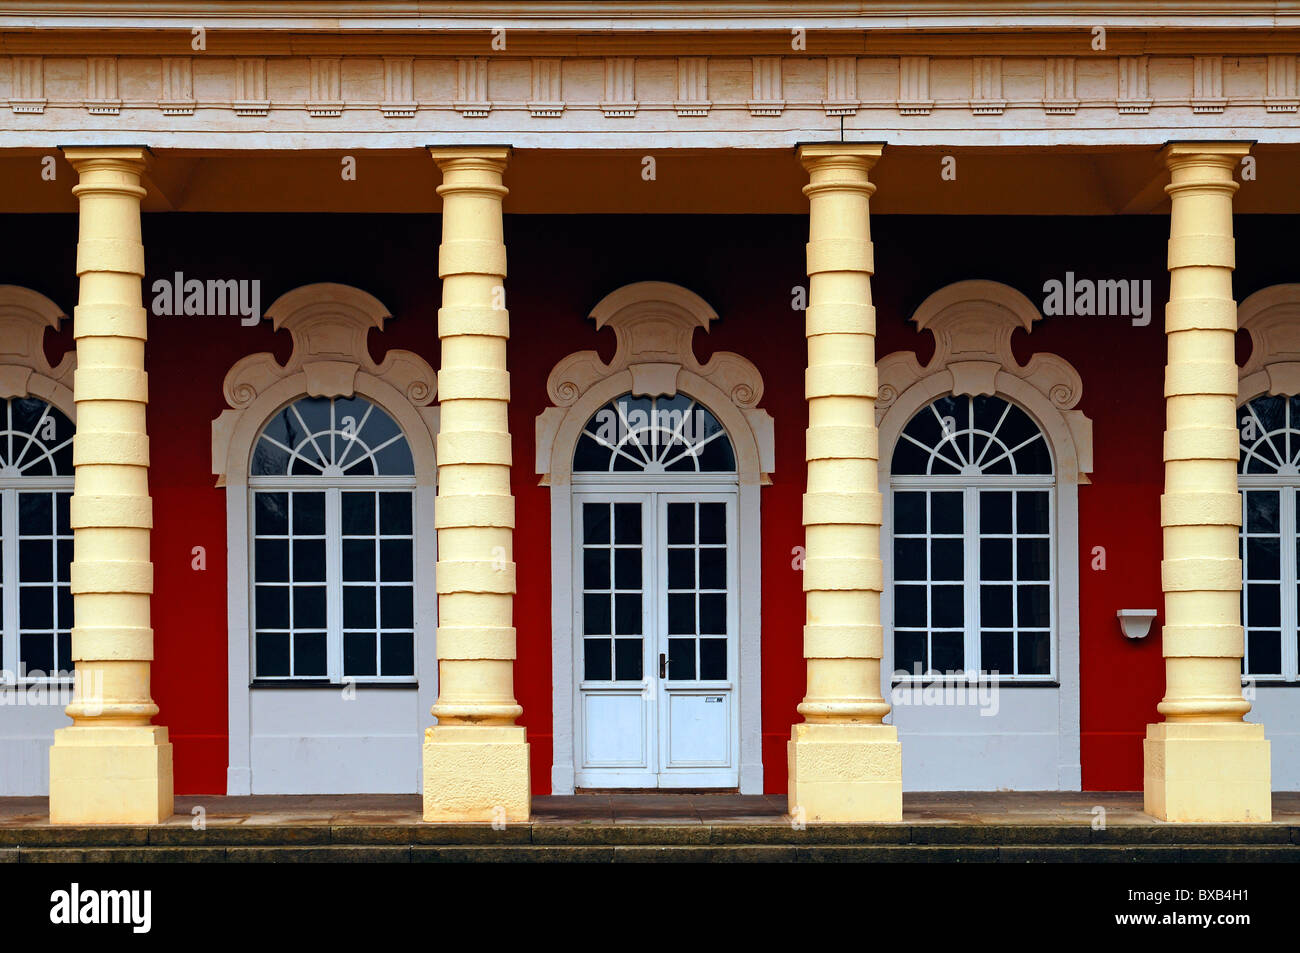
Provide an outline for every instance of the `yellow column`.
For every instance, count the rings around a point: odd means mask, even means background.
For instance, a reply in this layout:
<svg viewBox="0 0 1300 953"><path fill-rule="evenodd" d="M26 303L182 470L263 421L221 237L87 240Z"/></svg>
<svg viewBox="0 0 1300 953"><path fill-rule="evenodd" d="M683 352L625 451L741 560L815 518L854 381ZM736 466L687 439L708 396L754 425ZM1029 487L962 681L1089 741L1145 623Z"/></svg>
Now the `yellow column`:
<svg viewBox="0 0 1300 953"><path fill-rule="evenodd" d="M1237 546L1242 507L1236 481L1240 436L1236 425L1237 369L1233 353L1237 319L1231 279L1235 261L1232 214L1233 171L1250 146L1230 143L1183 143L1167 146L1163 155L1171 174L1171 236L1167 253L1172 285L1165 318L1168 349L1165 383L1167 418L1164 440L1165 490L1160 502L1163 537L1162 587L1165 595L1165 622L1162 637L1166 669L1166 695L1157 708L1166 720L1149 726L1144 746L1144 796L1146 812L1167 821L1206 822L1268 821L1271 817L1270 750L1262 726L1242 720L1251 707L1242 695L1240 669L1244 640L1240 611L1242 569Z"/></svg>
<svg viewBox="0 0 1300 953"><path fill-rule="evenodd" d="M807 694L797 709L806 721L794 725L788 746L790 811L802 820L833 822L901 821L901 749L895 728L881 722L890 709L881 694L882 627L880 606L883 575L880 554L881 496L878 490L878 433L876 425L875 315L869 281L874 270L868 202L875 189L867 175L883 151L880 144L829 144L801 146L798 156L809 173L810 234L806 257L810 283L806 325L808 360L805 383L810 422L806 433L807 491L803 499L803 523L806 529L804 654L807 660Z"/></svg>
<svg viewBox="0 0 1300 953"><path fill-rule="evenodd" d="M53 823L159 823L173 814L172 750L165 727L150 724L158 709L150 697L150 670L154 647L149 608L153 584L150 545L152 514L148 485L149 447L146 432L147 381L144 369L146 318L141 289L144 265L140 215L146 152L140 147L66 148L65 154L80 177L73 189L80 207L77 271L81 285L73 322L78 364L73 385L78 417L74 446L75 486L70 508L75 550L70 574L76 624L71 634L78 686L66 711L74 726L57 730L50 754L50 814Z"/></svg>
<svg viewBox="0 0 1300 953"><path fill-rule="evenodd" d="M438 324L443 359L438 382L441 411L438 444L439 480L435 513L439 552L437 565L439 697L432 710L439 724L427 730L424 748L424 819L431 821L526 821L530 813L529 753L524 728L514 723L522 713L513 693L515 567L512 548L514 505L510 484L509 381L505 358L510 319L504 303L505 252L501 203L508 191L501 182L510 150L503 147L431 148L444 179L441 187L443 236L438 259L443 294Z"/></svg>

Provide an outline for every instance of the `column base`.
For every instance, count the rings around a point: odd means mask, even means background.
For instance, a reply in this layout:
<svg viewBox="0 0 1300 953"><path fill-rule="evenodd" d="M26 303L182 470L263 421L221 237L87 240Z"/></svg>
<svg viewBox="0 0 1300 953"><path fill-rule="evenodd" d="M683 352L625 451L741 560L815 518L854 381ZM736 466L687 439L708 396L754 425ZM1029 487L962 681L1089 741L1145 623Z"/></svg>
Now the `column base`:
<svg viewBox="0 0 1300 953"><path fill-rule="evenodd" d="M424 780L423 802L425 822L471 822L521 823L529 821L531 805L529 749L524 728L519 726L435 726L427 729L423 752Z"/></svg>
<svg viewBox="0 0 1300 953"><path fill-rule="evenodd" d="M793 725L791 741L787 745L789 776L789 808L792 816L806 822L852 823L875 823L898 822L902 820L902 753L895 726L840 724L801 723Z"/></svg>
<svg viewBox="0 0 1300 953"><path fill-rule="evenodd" d="M1270 742L1265 739L1263 725L1247 723L1150 723L1144 743L1144 811L1163 821L1208 823L1265 822L1271 821L1271 781Z"/></svg>
<svg viewBox="0 0 1300 953"><path fill-rule="evenodd" d="M70 727L57 730L50 751L50 817L53 824L158 824L167 820L174 814L172 749L165 726Z"/></svg>

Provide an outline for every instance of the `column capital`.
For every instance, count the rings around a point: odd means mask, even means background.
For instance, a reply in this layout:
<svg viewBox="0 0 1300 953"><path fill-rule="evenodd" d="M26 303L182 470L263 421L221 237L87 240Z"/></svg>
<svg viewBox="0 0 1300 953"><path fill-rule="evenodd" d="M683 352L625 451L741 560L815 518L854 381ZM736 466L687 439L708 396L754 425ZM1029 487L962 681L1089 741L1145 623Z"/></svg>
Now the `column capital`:
<svg viewBox="0 0 1300 953"><path fill-rule="evenodd" d="M499 163L503 170L511 155L513 149L507 145L481 145L477 146L427 146L431 156L440 167L459 160L475 160L491 163Z"/></svg>
<svg viewBox="0 0 1300 953"><path fill-rule="evenodd" d="M1231 171L1251 150L1254 142L1194 141L1167 143L1161 151L1161 162L1173 173L1184 172L1188 170L1202 170L1201 174L1193 173L1193 178L1206 184L1231 181ZM1229 171L1227 177L1222 174L1223 170Z"/></svg>
<svg viewBox="0 0 1300 953"><path fill-rule="evenodd" d="M867 170L871 169L881 157L885 146L884 142L866 143L834 143L810 143L800 144L797 148L797 155L804 168L811 171L815 168L836 164L848 160L849 164L858 166Z"/></svg>
<svg viewBox="0 0 1300 953"><path fill-rule="evenodd" d="M136 167L142 171L149 160L151 153L147 146L133 145L131 146L63 146L59 147L67 160L79 171L85 164L96 162L115 164L119 163L126 167Z"/></svg>

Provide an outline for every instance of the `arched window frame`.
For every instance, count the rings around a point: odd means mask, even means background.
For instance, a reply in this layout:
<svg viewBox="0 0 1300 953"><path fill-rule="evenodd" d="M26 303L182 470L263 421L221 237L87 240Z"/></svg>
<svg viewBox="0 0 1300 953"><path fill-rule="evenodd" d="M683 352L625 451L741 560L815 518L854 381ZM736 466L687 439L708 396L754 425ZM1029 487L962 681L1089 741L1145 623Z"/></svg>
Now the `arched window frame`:
<svg viewBox="0 0 1300 953"><path fill-rule="evenodd" d="M33 290L13 285L0 285L0 407L10 399L37 398L58 410L76 426L76 408L71 387L76 364L75 349L70 349L55 366L50 364L43 349L46 331L57 330L66 316L53 301ZM3 661L0 665L0 686L19 684L19 624L17 602L15 598L18 562L13 538L17 525L11 506L0 507L0 537L4 550L3 566L5 573L0 624L0 645ZM0 473L0 496L8 498L19 490L48 490L72 493L74 483L71 472L61 475L8 477ZM37 679L29 677L20 680L24 683L39 681L54 683L71 682L71 676L50 672ZM73 666L70 660L65 671L70 672Z"/></svg>
<svg viewBox="0 0 1300 953"><path fill-rule="evenodd" d="M367 341L371 329L381 330L390 313L373 295L347 285L322 283L299 287L279 297L265 312L275 331L288 330L294 343L291 355L283 366L268 352L253 354L238 361L227 374L222 388L229 406L212 424L213 471L227 495L229 720L230 758L227 793L248 794L250 789L250 701L252 644L250 550L251 520L250 466L254 445L268 422L284 408L302 397L362 397L389 413L405 435L414 461L414 500L415 650L416 676L421 699L437 697L433 642L436 620L434 504L437 473L435 451L438 415L435 372L424 359L410 351L392 349L377 363L371 356Z"/></svg>
<svg viewBox="0 0 1300 953"><path fill-rule="evenodd" d="M575 644L573 601L573 486L594 478L617 481L622 474L574 474L574 452L581 433L598 409L626 394L647 397L684 393L716 415L733 444L737 467L735 474L682 474L696 481L727 483L738 487L739 597L740 792L762 793L761 713L761 601L759 492L774 469L773 418L757 406L764 390L761 375L750 361L732 352L718 352L702 365L694 355L692 340L696 328L707 330L717 315L701 297L680 286L663 282L639 282L619 288L602 299L590 314L598 330L608 326L615 331L617 350L608 364L593 350L572 353L556 364L547 380L552 405L536 418L536 471L551 491L553 744L552 792L572 794L575 784ZM628 479L645 481L645 474L628 474Z"/></svg>
<svg viewBox="0 0 1300 953"><path fill-rule="evenodd" d="M881 549L888 555L893 547L891 460L902 430L917 412L941 396L995 395L1024 409L1045 434L1054 463L1053 572L1055 597L1053 650L1055 681L1059 686L1059 718L1063 749L1058 771L1062 789L1078 789L1081 782L1079 727L1079 565L1078 486L1089 482L1093 453L1091 420L1075 408L1082 395L1081 375L1066 361L1055 354L1037 353L1023 366L1014 357L1010 339L1019 328L1029 333L1042 314L1022 293L1004 284L983 279L952 283L928 296L912 317L919 331L931 331L935 340L935 354L924 367L912 352L894 352L878 362L879 393L876 415L880 436L879 480L886 493ZM882 605L889 658L893 653L893 560L887 555Z"/></svg>
<svg viewBox="0 0 1300 953"><path fill-rule="evenodd" d="M1247 405L1260 398L1271 396L1290 398L1300 396L1300 283L1269 286L1248 296L1238 307L1238 327L1248 332L1252 344L1249 358L1239 370L1238 393L1238 429L1245 427ZM1242 495L1242 532L1248 532L1248 496L1251 491L1279 490L1280 514L1278 535L1291 543L1280 547L1281 627L1281 674L1252 672L1249 663L1249 630L1246 638L1243 680L1283 684L1300 682L1300 655L1296 635L1300 610L1297 588L1300 578L1295 541L1300 530L1300 476L1294 473L1274 474L1244 474L1239 471L1238 482ZM1247 595L1251 574L1249 555L1243 545L1243 597ZM1250 620L1243 598L1243 624L1248 627ZM1300 422L1292 417L1291 431L1300 431Z"/></svg>

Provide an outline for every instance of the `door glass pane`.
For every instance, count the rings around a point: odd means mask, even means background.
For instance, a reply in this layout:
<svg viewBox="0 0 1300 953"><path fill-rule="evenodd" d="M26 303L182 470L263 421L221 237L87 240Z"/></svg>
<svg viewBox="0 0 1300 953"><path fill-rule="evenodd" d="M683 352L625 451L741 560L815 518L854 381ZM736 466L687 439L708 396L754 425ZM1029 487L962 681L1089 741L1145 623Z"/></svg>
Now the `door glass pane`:
<svg viewBox="0 0 1300 953"><path fill-rule="evenodd" d="M666 599L669 640L668 680L728 679L727 654L728 619L731 595L728 588L727 516L726 503L668 502L666 506L668 579Z"/></svg>
<svg viewBox="0 0 1300 953"><path fill-rule="evenodd" d="M583 678L595 681L640 681L643 677L644 636L643 623L644 548L642 542L641 503L583 503L581 572L583 631L585 636L606 636L602 638L585 638L583 648Z"/></svg>

